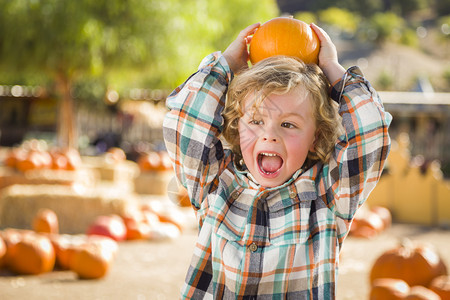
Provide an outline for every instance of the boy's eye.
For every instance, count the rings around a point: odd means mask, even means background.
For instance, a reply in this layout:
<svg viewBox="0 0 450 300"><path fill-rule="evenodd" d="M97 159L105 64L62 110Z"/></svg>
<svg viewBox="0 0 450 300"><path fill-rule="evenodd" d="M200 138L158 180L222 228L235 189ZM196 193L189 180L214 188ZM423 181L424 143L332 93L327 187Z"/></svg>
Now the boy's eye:
<svg viewBox="0 0 450 300"><path fill-rule="evenodd" d="M287 122L283 122L281 125L282 127L289 128L296 128L294 127L296 126L291 123Z"/></svg>
<svg viewBox="0 0 450 300"><path fill-rule="evenodd" d="M254 119L252 120L248 123L255 125L262 125L265 123L261 120L256 120Z"/></svg>

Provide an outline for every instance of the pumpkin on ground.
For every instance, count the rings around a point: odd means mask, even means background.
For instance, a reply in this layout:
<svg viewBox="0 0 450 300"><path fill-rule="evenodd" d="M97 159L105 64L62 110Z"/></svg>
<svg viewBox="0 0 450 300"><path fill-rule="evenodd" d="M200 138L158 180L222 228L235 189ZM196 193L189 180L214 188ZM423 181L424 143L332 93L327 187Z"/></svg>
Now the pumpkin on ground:
<svg viewBox="0 0 450 300"><path fill-rule="evenodd" d="M385 226L381 217L376 213L370 210L366 211L361 210L356 214L354 220L353 218L352 224L350 230L350 235L355 236L353 237L370 238L374 237L377 235L383 230Z"/></svg>
<svg viewBox="0 0 450 300"><path fill-rule="evenodd" d="M391 226L392 222L392 215L389 209L385 207L381 206L374 206L370 208L370 212L371 211L377 214L381 219L383 223L383 230L388 228Z"/></svg>
<svg viewBox="0 0 450 300"><path fill-rule="evenodd" d="M435 277L447 274L447 269L443 261L432 245L422 244L414 244L410 241L405 240L401 245L385 252L377 258L370 272L370 281L372 282L378 278L392 278L401 279L408 283L409 286L415 286L417 285L428 286Z"/></svg>
<svg viewBox="0 0 450 300"><path fill-rule="evenodd" d="M103 237L96 237L94 236L89 238L88 243L75 250L75 251L71 258L70 267L81 279L97 279L105 276L108 272L114 259L117 249L117 243L111 239Z"/></svg>
<svg viewBox="0 0 450 300"><path fill-rule="evenodd" d="M2 237L0 235L0 269L4 264L4 258L6 254L6 246L5 242L4 242Z"/></svg>
<svg viewBox="0 0 450 300"><path fill-rule="evenodd" d="M32 227L34 231L42 233L46 233L57 234L59 231L59 227L58 218L56 214L53 210L45 208L43 208L38 211L33 220Z"/></svg>
<svg viewBox="0 0 450 300"><path fill-rule="evenodd" d="M48 272L54 269L55 261L55 253L52 244L48 238L44 236L30 231L24 232L17 231L7 235L8 242L7 243L7 265L10 270L18 274L38 274Z"/></svg>
<svg viewBox="0 0 450 300"><path fill-rule="evenodd" d="M369 300L401 300L408 295L409 291L409 286L405 281L400 279L386 278L379 278L374 280L371 287L370 295Z"/></svg>
<svg viewBox="0 0 450 300"><path fill-rule="evenodd" d="M87 243L87 235L69 235L65 234L61 235L54 235L50 235L50 239L54 248L55 252L56 260L56 264L60 269L65 270L70 270L70 264L72 257L76 250Z"/></svg>
<svg viewBox="0 0 450 300"><path fill-rule="evenodd" d="M122 216L124 223L126 227L126 240L133 240L148 239L151 229L150 225L146 221L145 217L142 211L136 210L138 211L134 211L128 212Z"/></svg>
<svg viewBox="0 0 450 300"><path fill-rule="evenodd" d="M94 221L89 227L87 231L87 235L100 235L109 237L117 241L121 241L126 239L127 230L125 224L123 220L120 216L112 214L114 215L102 216L98 216Z"/></svg>
<svg viewBox="0 0 450 300"><path fill-rule="evenodd" d="M251 63L254 64L268 57L279 55L283 55L297 57L306 63L317 63L320 46L320 41L316 34L307 23L290 17L279 17L270 20L261 25L259 29L254 34L250 43L249 53Z"/></svg>
<svg viewBox="0 0 450 300"><path fill-rule="evenodd" d="M430 289L440 296L442 300L450 299L450 275L442 275L433 279L429 287Z"/></svg>

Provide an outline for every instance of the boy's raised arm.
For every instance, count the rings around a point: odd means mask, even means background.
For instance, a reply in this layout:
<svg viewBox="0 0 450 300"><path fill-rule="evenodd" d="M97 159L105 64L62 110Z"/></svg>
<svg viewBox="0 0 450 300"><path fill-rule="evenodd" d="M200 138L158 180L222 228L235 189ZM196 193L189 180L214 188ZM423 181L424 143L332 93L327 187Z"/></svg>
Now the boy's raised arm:
<svg viewBox="0 0 450 300"><path fill-rule="evenodd" d="M172 92L165 103L170 110L165 117L163 124L163 131L166 148L173 161L176 174L181 184L187 188L192 205L197 209L206 208L208 204L203 202L209 192L215 188L214 184L218 174L224 169L225 155L219 136L222 130L223 122L222 111L224 106L227 87L232 75L226 61L219 51L210 55L203 60L197 72L191 76L188 80Z"/></svg>
<svg viewBox="0 0 450 300"><path fill-rule="evenodd" d="M353 67L346 71L338 62L336 48L326 33L315 25L311 25L321 41L321 49L319 53L319 65L332 84L331 95L333 99L339 103L339 113L342 117L342 122L345 132L340 138L328 166L321 171L330 179L326 186L322 187L326 192L325 200L327 205L343 222L339 228L339 238L343 238L347 232L351 221L357 209L367 198L379 179L389 152L390 140L388 133L388 127L392 118L390 114L384 110L381 100L376 92L357 67Z"/></svg>

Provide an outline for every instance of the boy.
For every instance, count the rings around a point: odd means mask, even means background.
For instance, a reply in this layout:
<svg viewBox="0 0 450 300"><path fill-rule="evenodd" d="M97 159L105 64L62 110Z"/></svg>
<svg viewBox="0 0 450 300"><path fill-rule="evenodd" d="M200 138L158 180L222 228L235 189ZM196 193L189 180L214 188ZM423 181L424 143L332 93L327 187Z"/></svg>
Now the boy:
<svg viewBox="0 0 450 300"><path fill-rule="evenodd" d="M255 24L245 28L223 53L216 52L204 59L197 72L171 94L167 101L170 111L164 120L164 133L167 149L173 160L178 178L187 189L199 223L198 239L182 293L185 299L334 299L335 293L339 253L357 208L363 203L378 180L387 156L390 142L387 130L391 117L385 112L378 96L356 67L347 71L338 63L336 50L328 35L316 25L310 25L320 38L319 68L288 57L269 58L247 69L247 45L260 24ZM333 83L331 96L339 104L338 113L328 94L328 81ZM227 139L231 149L224 149L222 135ZM340 117L345 132L340 134L338 123Z"/></svg>

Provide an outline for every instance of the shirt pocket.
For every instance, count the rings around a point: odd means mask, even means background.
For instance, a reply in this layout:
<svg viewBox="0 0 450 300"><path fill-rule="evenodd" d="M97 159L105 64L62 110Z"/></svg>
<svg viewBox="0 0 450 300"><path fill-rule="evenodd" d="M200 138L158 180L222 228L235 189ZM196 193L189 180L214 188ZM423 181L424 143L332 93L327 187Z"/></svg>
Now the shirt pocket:
<svg viewBox="0 0 450 300"><path fill-rule="evenodd" d="M223 220L219 223L215 231L218 236L226 240L235 242L242 241L246 225L248 210L248 208L242 208L238 205L234 204L229 209L223 216Z"/></svg>
<svg viewBox="0 0 450 300"><path fill-rule="evenodd" d="M304 244L309 238L311 234L309 222L312 208L314 203L317 199L317 193L312 180L301 180L303 181L300 186L296 186L297 190L302 192L295 193L295 196L281 201L284 205L282 207L278 206L269 207L269 235L270 243L277 246L293 244Z"/></svg>

